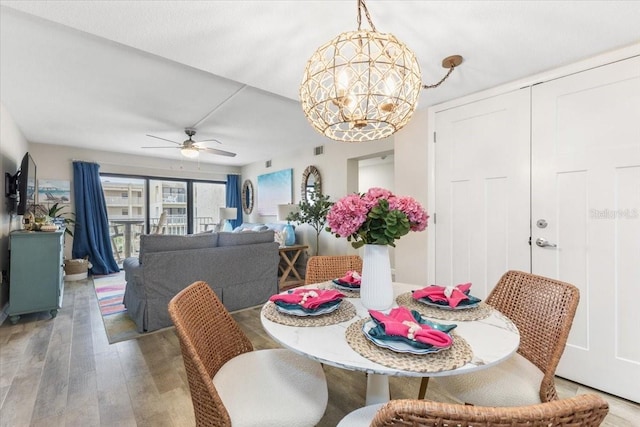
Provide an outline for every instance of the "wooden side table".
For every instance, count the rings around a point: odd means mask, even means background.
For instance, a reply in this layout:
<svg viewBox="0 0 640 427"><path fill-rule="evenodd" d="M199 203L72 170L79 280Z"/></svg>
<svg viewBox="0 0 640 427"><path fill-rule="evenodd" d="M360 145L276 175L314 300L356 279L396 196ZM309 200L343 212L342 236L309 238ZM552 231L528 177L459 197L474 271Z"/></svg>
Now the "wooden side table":
<svg viewBox="0 0 640 427"><path fill-rule="evenodd" d="M279 284L280 288L294 286L292 285L304 284L304 280L300 275L295 266L295 264L302 252L309 247L305 245L295 245L291 246L281 246L279 249L279 254L281 259L279 265L279 270L281 274ZM288 278L293 273L294 278L290 279Z"/></svg>

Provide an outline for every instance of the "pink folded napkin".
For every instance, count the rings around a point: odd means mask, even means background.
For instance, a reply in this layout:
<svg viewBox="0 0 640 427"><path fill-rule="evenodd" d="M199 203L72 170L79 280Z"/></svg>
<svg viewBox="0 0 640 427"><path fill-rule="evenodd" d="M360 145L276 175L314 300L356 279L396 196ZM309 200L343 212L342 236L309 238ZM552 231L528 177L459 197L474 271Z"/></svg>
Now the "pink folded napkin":
<svg viewBox="0 0 640 427"><path fill-rule="evenodd" d="M339 282L357 285L361 284L361 276L358 272L353 270L350 270L346 272L344 276L338 279Z"/></svg>
<svg viewBox="0 0 640 427"><path fill-rule="evenodd" d="M447 302L450 307L455 308L461 301L469 299L465 293L471 288L471 282L454 286L445 287L443 286L433 285L417 290L412 293L412 297L415 299L427 298L435 302Z"/></svg>
<svg viewBox="0 0 640 427"><path fill-rule="evenodd" d="M389 315L373 310L369 310L370 316L384 326L384 330L387 335L400 336L426 344L441 348L445 348L451 346L453 338L444 332L436 330L425 324L418 323L412 314L410 310L405 307L398 307L391 310Z"/></svg>
<svg viewBox="0 0 640 427"><path fill-rule="evenodd" d="M346 296L337 290L307 289L299 288L287 293L274 295L268 299L272 302L280 301L289 304L297 304L307 309L316 309L322 304L333 301L340 300Z"/></svg>

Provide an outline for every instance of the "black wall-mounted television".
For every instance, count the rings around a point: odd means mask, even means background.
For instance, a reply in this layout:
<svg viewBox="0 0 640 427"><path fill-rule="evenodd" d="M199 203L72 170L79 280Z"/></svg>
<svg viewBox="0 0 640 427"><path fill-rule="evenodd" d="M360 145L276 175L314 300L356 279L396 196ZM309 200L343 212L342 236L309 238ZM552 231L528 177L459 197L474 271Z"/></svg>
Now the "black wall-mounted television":
<svg viewBox="0 0 640 427"><path fill-rule="evenodd" d="M5 193L6 197L17 201L16 213L19 215L24 215L29 207L35 205L36 201L36 165L29 153L26 153L22 160L20 168L15 175L5 173Z"/></svg>

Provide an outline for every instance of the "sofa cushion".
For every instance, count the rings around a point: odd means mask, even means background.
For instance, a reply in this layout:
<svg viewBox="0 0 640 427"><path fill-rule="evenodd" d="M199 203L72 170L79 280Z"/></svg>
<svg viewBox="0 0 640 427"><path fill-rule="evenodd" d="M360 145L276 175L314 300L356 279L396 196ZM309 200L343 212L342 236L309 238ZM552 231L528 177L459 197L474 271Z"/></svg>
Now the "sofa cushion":
<svg viewBox="0 0 640 427"><path fill-rule="evenodd" d="M263 231L249 232L245 233L229 232L222 232L218 233L218 247L224 247L242 245L246 245L258 243L266 243L274 241L274 234L273 230L265 230Z"/></svg>
<svg viewBox="0 0 640 427"><path fill-rule="evenodd" d="M139 236L141 240L140 245L139 262L143 263L144 254L147 253L194 249L211 248L218 246L218 233L204 233L206 234L184 235L164 235L148 234Z"/></svg>

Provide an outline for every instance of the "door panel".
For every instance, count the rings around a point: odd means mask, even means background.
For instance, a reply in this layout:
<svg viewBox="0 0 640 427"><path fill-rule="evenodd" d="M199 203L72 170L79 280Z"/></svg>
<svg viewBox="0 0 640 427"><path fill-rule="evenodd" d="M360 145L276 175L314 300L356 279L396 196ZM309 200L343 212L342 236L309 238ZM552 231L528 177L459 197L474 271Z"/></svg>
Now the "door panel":
<svg viewBox="0 0 640 427"><path fill-rule="evenodd" d="M532 239L543 238L558 246L541 248L534 245L532 251L532 272L573 283L580 289L581 299L565 352L557 372L561 376L636 401L640 401L640 347L637 342L640 320L637 304L640 299L640 124L640 58L633 58L534 86L532 93L532 221L545 218L549 225L545 229L533 228Z"/></svg>
<svg viewBox="0 0 640 427"><path fill-rule="evenodd" d="M436 183L435 201L436 225L435 275L437 283L446 285L472 281L474 294L484 299L504 272L509 269L530 270L529 221L530 192L529 179L530 107L528 90L521 90L436 113L435 175Z"/></svg>

